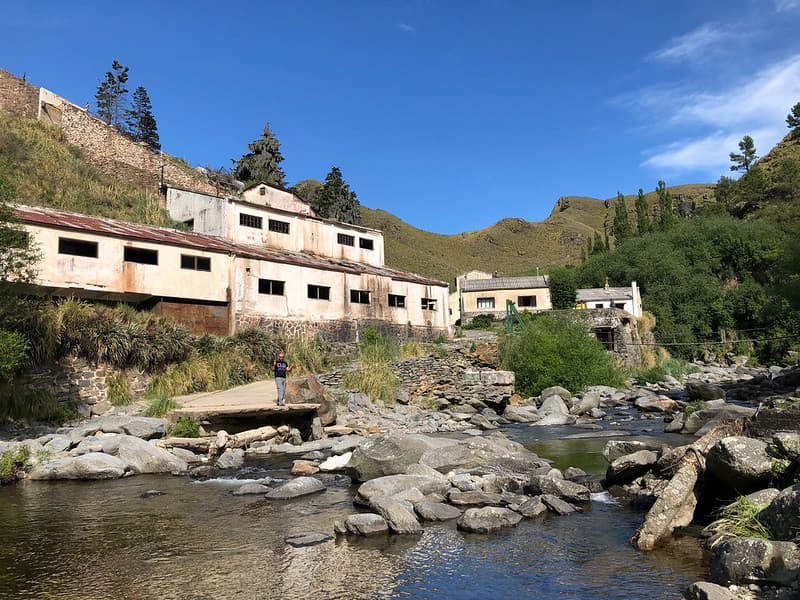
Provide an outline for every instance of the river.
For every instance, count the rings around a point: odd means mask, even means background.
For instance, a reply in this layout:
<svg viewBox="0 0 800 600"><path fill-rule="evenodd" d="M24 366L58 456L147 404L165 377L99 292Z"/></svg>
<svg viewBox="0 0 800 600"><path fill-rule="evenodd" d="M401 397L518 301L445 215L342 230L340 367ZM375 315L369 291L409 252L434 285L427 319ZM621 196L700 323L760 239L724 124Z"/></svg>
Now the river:
<svg viewBox="0 0 800 600"><path fill-rule="evenodd" d="M582 514L527 521L509 531L491 535L464 535L451 523L427 525L421 537L344 538L307 548L292 548L283 541L288 534L309 531L332 532L333 521L355 511L351 501L354 490L343 477L326 476L327 492L286 503L270 503L259 497L236 497L229 494L244 479L287 476L287 460L281 459L248 464L235 481L220 479L200 483L185 477L140 476L107 482L26 482L0 488L0 598L39 599L115 599L167 598L184 599L426 598L655 599L678 598L689 583L705 577L709 565L696 539L686 536L650 554L635 551L627 542L643 519L643 512L615 503L606 494L596 495ZM562 467L572 464L597 473L606 466L599 453L606 439L561 440L575 428L508 427L507 433ZM144 500L140 495L153 488L166 494Z"/></svg>

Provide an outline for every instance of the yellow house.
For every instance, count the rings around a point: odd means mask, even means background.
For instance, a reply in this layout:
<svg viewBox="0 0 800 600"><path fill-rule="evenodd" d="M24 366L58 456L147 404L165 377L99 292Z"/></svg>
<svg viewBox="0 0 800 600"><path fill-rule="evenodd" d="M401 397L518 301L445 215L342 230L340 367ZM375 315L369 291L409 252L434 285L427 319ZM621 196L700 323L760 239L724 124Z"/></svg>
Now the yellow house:
<svg viewBox="0 0 800 600"><path fill-rule="evenodd" d="M539 312L552 309L548 278L545 276L517 277L459 278L458 284L460 301L459 303L461 323L468 323L476 316L480 314L488 314L497 319L504 317L506 313L506 304L509 299L513 302L519 311Z"/></svg>

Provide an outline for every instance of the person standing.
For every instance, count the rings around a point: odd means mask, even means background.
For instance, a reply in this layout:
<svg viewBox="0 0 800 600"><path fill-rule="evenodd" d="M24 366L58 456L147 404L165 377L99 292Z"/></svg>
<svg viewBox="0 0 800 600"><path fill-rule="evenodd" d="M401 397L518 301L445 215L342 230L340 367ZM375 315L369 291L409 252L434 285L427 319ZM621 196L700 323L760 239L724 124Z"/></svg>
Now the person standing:
<svg viewBox="0 0 800 600"><path fill-rule="evenodd" d="M277 405L282 407L285 403L286 379L286 374L293 368L286 363L284 351L280 351L274 364L274 374L277 391Z"/></svg>

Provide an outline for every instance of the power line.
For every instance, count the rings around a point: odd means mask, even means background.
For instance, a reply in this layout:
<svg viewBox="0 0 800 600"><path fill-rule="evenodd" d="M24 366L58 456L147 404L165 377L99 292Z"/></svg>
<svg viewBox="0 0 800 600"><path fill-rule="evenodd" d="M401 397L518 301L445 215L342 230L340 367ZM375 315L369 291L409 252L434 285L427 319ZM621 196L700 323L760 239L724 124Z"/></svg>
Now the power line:
<svg viewBox="0 0 800 600"><path fill-rule="evenodd" d="M651 343L647 342L633 343L634 346L658 346L662 347L671 346L696 346L715 345L729 345L748 342L760 342L780 340L800 338L800 334L792 334L794 335L779 336L768 338L763 338L739 339L724 341L716 341L686 342L681 342Z"/></svg>

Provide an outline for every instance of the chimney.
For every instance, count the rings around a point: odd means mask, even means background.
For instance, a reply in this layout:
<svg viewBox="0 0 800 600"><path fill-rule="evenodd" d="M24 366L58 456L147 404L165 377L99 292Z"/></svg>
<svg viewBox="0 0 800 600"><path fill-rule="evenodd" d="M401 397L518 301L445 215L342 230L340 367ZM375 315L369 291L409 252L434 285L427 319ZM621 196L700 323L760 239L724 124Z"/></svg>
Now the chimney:
<svg viewBox="0 0 800 600"><path fill-rule="evenodd" d="M607 275L605 278L604 286L604 290L608 291L609 287L609 280Z"/></svg>

